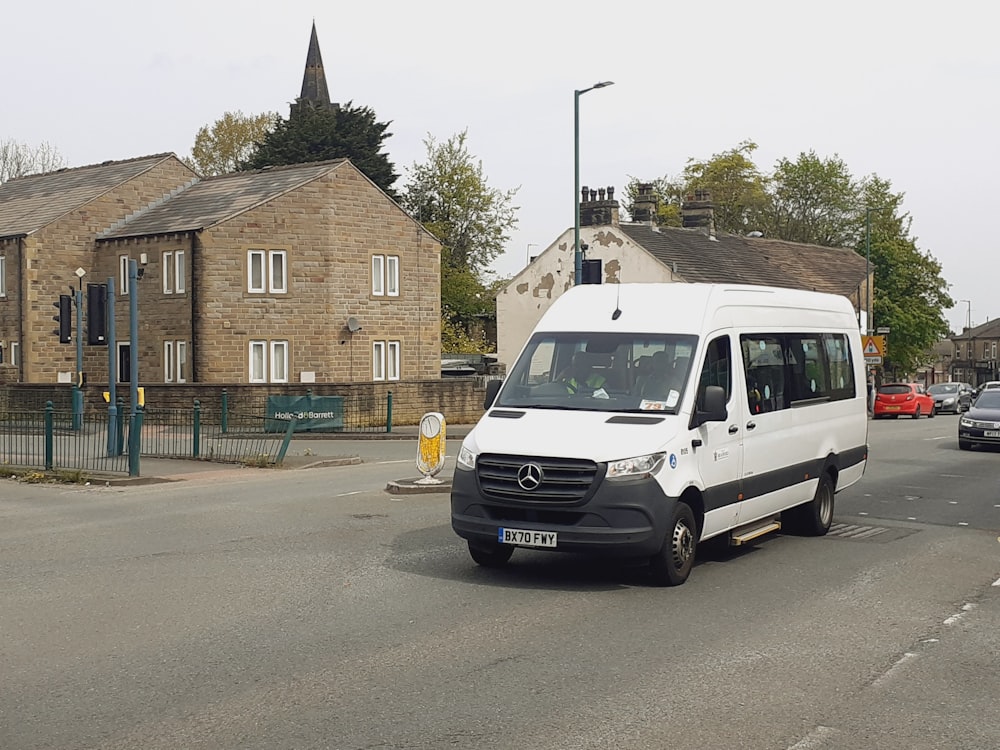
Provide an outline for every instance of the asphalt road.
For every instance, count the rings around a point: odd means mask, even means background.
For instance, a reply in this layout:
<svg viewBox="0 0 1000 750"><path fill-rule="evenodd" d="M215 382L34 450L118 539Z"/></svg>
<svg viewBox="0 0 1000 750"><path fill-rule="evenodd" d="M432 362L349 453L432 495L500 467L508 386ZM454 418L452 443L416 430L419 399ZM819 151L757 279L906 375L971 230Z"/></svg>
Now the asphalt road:
<svg viewBox="0 0 1000 750"><path fill-rule="evenodd" d="M639 569L519 549L505 571L478 569L449 527L446 495L390 496L383 491L386 481L412 475L412 445L357 446L362 465L289 472L248 469L205 472L168 485L84 488L0 483L0 748L657 748L997 748L1000 744L994 697L1000 694L1000 529L999 454L958 452L952 417L871 423L872 462L863 484L838 496L835 532L819 540L777 535L748 550L700 560L687 584L675 589L650 588Z"/></svg>

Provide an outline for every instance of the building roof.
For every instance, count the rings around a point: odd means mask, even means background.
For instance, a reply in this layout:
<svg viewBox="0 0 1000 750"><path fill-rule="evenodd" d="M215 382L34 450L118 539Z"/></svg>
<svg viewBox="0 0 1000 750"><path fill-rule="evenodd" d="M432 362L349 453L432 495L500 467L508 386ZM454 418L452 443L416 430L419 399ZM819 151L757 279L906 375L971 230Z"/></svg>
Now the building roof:
<svg viewBox="0 0 1000 750"><path fill-rule="evenodd" d="M328 161L266 168L259 170L232 173L203 179L165 201L140 212L98 236L98 240L103 240L198 231L218 224L265 203L320 177L347 162L347 158Z"/></svg>
<svg viewBox="0 0 1000 750"><path fill-rule="evenodd" d="M955 335L951 337L950 341L963 340L967 340L975 338L1000 338L1000 318L981 324L970 329L966 329L960 334Z"/></svg>
<svg viewBox="0 0 1000 750"><path fill-rule="evenodd" d="M853 250L792 242L782 240L722 234L710 238L703 230L657 227L647 224L622 224L620 230L670 268L676 267L676 272L684 281L706 283L739 283L811 290L849 296L858 291L866 276L866 260Z"/></svg>
<svg viewBox="0 0 1000 750"><path fill-rule="evenodd" d="M0 238L26 236L38 231L70 212L85 205L111 190L137 177L165 160L177 158L172 154L166 153L119 161L107 161L99 164L19 177L0 184Z"/></svg>
<svg viewBox="0 0 1000 750"><path fill-rule="evenodd" d="M315 22L313 22L300 96L301 100L310 101L319 106L329 107L331 103L316 30Z"/></svg>

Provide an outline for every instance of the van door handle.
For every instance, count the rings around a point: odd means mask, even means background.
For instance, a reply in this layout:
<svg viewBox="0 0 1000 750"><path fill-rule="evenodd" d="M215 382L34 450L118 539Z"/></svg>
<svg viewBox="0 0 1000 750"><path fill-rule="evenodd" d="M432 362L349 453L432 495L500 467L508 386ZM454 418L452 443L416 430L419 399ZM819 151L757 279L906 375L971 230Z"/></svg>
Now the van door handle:
<svg viewBox="0 0 1000 750"><path fill-rule="evenodd" d="M731 434L735 434L737 433L739 429L737 425L731 425L728 429L728 433Z"/></svg>
<svg viewBox="0 0 1000 750"><path fill-rule="evenodd" d="M755 422L752 421L747 423L746 428L749 430L754 430L756 426Z"/></svg>

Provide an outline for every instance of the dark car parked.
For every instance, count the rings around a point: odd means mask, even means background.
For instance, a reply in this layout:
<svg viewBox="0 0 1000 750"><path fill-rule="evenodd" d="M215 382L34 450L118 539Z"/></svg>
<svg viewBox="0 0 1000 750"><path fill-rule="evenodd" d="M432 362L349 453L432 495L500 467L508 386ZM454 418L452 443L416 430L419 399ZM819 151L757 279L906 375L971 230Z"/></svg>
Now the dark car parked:
<svg viewBox="0 0 1000 750"><path fill-rule="evenodd" d="M958 431L959 447L964 450L970 449L974 444L981 444L1000 445L1000 388L985 389L979 396L968 411L960 417Z"/></svg>
<svg viewBox="0 0 1000 750"><path fill-rule="evenodd" d="M931 385L926 392L934 398L935 408L938 413L947 412L959 413L965 411L970 407L973 400L973 389L970 384L959 382L948 382Z"/></svg>

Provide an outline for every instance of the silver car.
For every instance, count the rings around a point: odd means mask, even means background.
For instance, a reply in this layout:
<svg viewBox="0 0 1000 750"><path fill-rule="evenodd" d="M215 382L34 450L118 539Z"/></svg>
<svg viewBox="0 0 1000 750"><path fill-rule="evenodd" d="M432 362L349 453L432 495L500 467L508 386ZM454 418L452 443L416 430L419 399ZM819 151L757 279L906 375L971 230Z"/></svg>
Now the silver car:
<svg viewBox="0 0 1000 750"><path fill-rule="evenodd" d="M958 414L967 411L971 406L974 391L970 384L958 382L936 383L927 389L927 393L934 398L935 409L938 413L949 412Z"/></svg>

